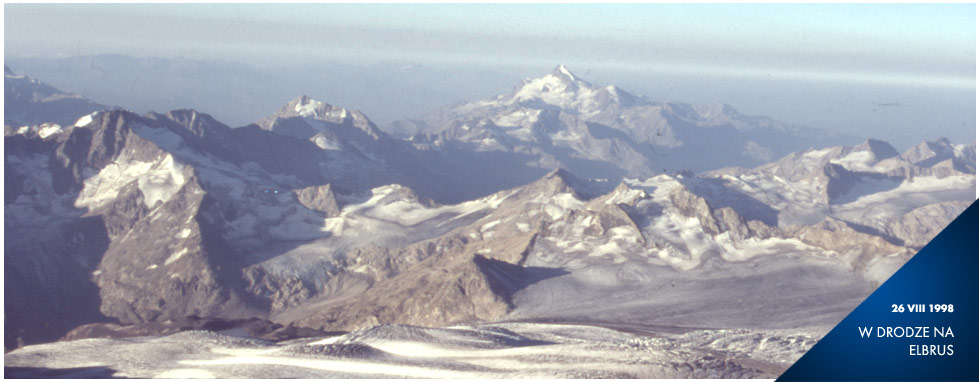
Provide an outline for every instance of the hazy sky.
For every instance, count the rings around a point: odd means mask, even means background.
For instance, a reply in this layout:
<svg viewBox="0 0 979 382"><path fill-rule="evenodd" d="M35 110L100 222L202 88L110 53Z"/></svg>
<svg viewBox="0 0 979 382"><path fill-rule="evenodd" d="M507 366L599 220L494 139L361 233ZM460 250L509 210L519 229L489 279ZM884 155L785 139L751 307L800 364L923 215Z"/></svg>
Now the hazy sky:
<svg viewBox="0 0 979 382"><path fill-rule="evenodd" d="M443 4L343 4L249 5L218 4L118 5L6 4L5 9L6 55L73 55L97 53L239 59L268 63L289 59L392 60L494 66L524 66L562 62L573 67L585 65L635 71L694 72L715 76L780 77L795 79L913 83L941 86L975 87L975 4L929 5L814 5L792 4L750 5L678 5L656 4L607 5Z"/></svg>
<svg viewBox="0 0 979 382"><path fill-rule="evenodd" d="M819 117L793 115L792 106L806 103L806 93L795 90L794 99L767 104L752 100L768 88L787 90L816 86L813 102L830 98L831 89L873 89L874 94L894 94L914 104L913 93L943 94L972 104L971 114L953 121L957 125L975 121L976 4L835 4L695 5L641 4L618 5L502 4L306 4L290 5L230 4L102 5L5 4L5 57L61 57L108 53L147 56L235 60L270 68L291 61L329 60L350 63L388 62L480 67L536 76L561 62L578 71L654 97L659 95L692 102L730 97L722 100L753 112L810 124ZM698 96L695 84L720 82L751 88ZM654 83L657 78L674 82L672 93Z"/></svg>

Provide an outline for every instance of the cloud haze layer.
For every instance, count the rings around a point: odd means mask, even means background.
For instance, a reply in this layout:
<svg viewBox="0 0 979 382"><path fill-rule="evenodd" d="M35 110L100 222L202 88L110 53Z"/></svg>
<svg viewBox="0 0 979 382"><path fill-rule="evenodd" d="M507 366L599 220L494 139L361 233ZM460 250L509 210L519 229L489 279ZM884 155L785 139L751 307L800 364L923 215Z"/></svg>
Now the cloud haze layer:
<svg viewBox="0 0 979 382"><path fill-rule="evenodd" d="M615 84L658 99L694 102L726 102L748 112L871 136L885 134L910 135L924 118L928 129L962 140L976 135L955 133L975 124L975 4L930 5L819 5L785 4L753 5L439 4L338 4L252 5L211 4L151 5L14 4L5 6L5 58L68 57L110 53L134 56L245 62L279 74L289 66L327 62L367 66L380 63L423 65L434 69L488 71L514 75L512 82L489 88L483 83L459 81L451 86L478 88L476 93L489 95L514 84L521 77L538 75L562 62L593 82ZM352 105L383 121L403 117L373 105ZM901 110L874 110L873 104L899 103ZM937 101L940 113L929 113L930 108L913 106ZM392 83L393 92L412 94L411 89L397 89L404 84ZM459 100L448 96L424 104Z"/></svg>

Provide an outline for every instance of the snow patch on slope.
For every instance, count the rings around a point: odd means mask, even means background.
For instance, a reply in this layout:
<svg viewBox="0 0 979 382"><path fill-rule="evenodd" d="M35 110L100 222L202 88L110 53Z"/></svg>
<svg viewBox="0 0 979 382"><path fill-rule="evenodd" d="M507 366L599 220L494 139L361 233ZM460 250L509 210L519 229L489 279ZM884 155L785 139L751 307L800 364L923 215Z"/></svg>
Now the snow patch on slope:
<svg viewBox="0 0 979 382"><path fill-rule="evenodd" d="M312 138L313 143L323 150L331 150L335 151L337 150L341 150L340 144L336 140L330 139L325 136L321 133L319 133Z"/></svg>
<svg viewBox="0 0 979 382"><path fill-rule="evenodd" d="M412 243L443 235L453 230L476 222L488 215L504 201L516 192L503 192L455 205L433 205L420 200L409 190L399 185L389 185L374 188L369 195L338 195L338 199L343 206L338 215L319 219L315 229L320 238L300 246L264 264L267 269L312 269L317 266L332 267L332 261L350 249L369 245L384 247L403 247ZM319 276L307 275L314 284ZM474 239L479 237L479 232L470 232ZM487 237L493 234L486 233Z"/></svg>
<svg viewBox="0 0 979 382"><path fill-rule="evenodd" d="M186 179L183 173L186 166L176 161L171 154L166 154L162 159L155 162L144 162L131 160L126 156L122 156L115 162L108 165L96 173L90 168L83 169L83 175L87 176L83 182L84 186L74 204L78 208L96 209L110 203L126 185L136 181L138 186L144 197L143 202L146 207L153 208L159 204L168 201L185 184Z"/></svg>
<svg viewBox="0 0 979 382"><path fill-rule="evenodd" d="M184 248L172 254L165 261L164 265L169 265L178 260L185 254L188 252L188 248Z"/></svg>
<svg viewBox="0 0 979 382"><path fill-rule="evenodd" d="M62 126L55 124L44 124L38 131L38 135L41 139L45 139L50 136L56 134L62 133L63 131Z"/></svg>
<svg viewBox="0 0 979 382"><path fill-rule="evenodd" d="M83 127L88 125L92 123L94 119L94 117L98 115L98 112L94 112L92 113L81 117L75 122L74 126L77 127Z"/></svg>
<svg viewBox="0 0 979 382"><path fill-rule="evenodd" d="M152 208L167 201L183 186L186 181L183 172L184 166L177 163L171 154L167 154L162 160L150 168L149 171L138 178L138 186L144 197L144 203L147 207Z"/></svg>

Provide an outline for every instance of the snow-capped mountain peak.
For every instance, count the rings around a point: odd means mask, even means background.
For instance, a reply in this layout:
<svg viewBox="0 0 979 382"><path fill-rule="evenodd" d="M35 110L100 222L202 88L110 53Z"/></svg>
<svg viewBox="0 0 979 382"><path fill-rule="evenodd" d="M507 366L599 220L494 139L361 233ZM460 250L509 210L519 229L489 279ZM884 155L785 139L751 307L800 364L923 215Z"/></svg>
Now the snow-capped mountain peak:
<svg viewBox="0 0 979 382"><path fill-rule="evenodd" d="M329 135L337 134L335 130L341 126L351 126L368 135L370 139L375 140L380 139L383 134L376 127L364 114L359 111L347 109L316 100L305 95L301 95L289 102L273 114L258 122L263 129L273 131L306 139L312 137L318 133L323 132ZM334 144L326 142L318 143L321 147L339 147ZM348 136L343 140L354 139Z"/></svg>
<svg viewBox="0 0 979 382"><path fill-rule="evenodd" d="M745 167L759 165L770 160L810 146L823 147L856 141L848 137L829 132L778 122L766 117L743 115L729 105L696 105L674 102L656 102L609 84L592 84L575 74L566 65L558 65L541 77L523 79L511 92L489 99L474 101L441 109L416 120L397 123L397 128L433 134L414 140L420 142L432 141L434 145L458 145L486 152L540 153L541 166L551 168L562 165L587 177L601 177L620 171L643 177L674 170L702 171L714 168L720 163Z"/></svg>
<svg viewBox="0 0 979 382"><path fill-rule="evenodd" d="M564 77L568 78L571 82L578 81L578 79L564 64L560 64L552 71L551 75L559 77Z"/></svg>
<svg viewBox="0 0 979 382"><path fill-rule="evenodd" d="M565 110L573 110L579 113L585 113L599 109L603 106L601 100L614 101L618 99L619 90L606 87L595 86L575 75L565 65L558 65L548 74L542 77L524 79L521 84L509 95L501 99L503 105L512 105L517 104L538 109L555 107Z"/></svg>
<svg viewBox="0 0 979 382"><path fill-rule="evenodd" d="M576 93L577 87L573 81L567 81L566 78L552 75L550 75L540 78L525 80L523 86L519 87L511 98L509 103L517 103L522 101L535 100L541 100L551 104L556 101L560 104L562 100L566 102L573 99Z"/></svg>
<svg viewBox="0 0 979 382"><path fill-rule="evenodd" d="M341 107L336 107L326 103L311 98L305 95L302 95L291 101L277 113L281 117L292 117L296 116L336 122L340 122L349 115L354 115L346 109Z"/></svg>
<svg viewBox="0 0 979 382"><path fill-rule="evenodd" d="M607 86L594 85L578 76L563 64L557 66L547 75L537 78L527 78L509 94L498 98L496 102L498 106L506 107L516 105L536 109L551 109L555 108L581 115L589 115L598 113L611 107L629 107L646 103L642 98L611 85Z"/></svg>
<svg viewBox="0 0 979 382"><path fill-rule="evenodd" d="M304 95L297 99L296 104L293 109L302 116L310 116L314 115L317 108L323 108L326 104L322 102L314 100Z"/></svg>

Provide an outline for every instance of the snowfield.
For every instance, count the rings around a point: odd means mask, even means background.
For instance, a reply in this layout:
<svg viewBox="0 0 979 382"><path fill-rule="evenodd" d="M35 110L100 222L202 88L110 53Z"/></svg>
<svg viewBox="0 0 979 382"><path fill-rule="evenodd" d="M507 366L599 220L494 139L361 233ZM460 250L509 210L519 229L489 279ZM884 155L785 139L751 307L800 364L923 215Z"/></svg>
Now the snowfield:
<svg viewBox="0 0 979 382"><path fill-rule="evenodd" d="M463 325L439 329L399 325L384 325L335 337L312 338L275 343L239 337L229 332L188 331L163 337L141 337L125 339L88 339L31 346L13 351L5 356L6 377L29 377L33 366L64 370L57 377L90 376L140 378L572 378L773 378L810 348L825 331L814 329L788 332L775 330L708 330L680 327L611 327L600 324L552 324L528 322L502 322L482 325Z"/></svg>

